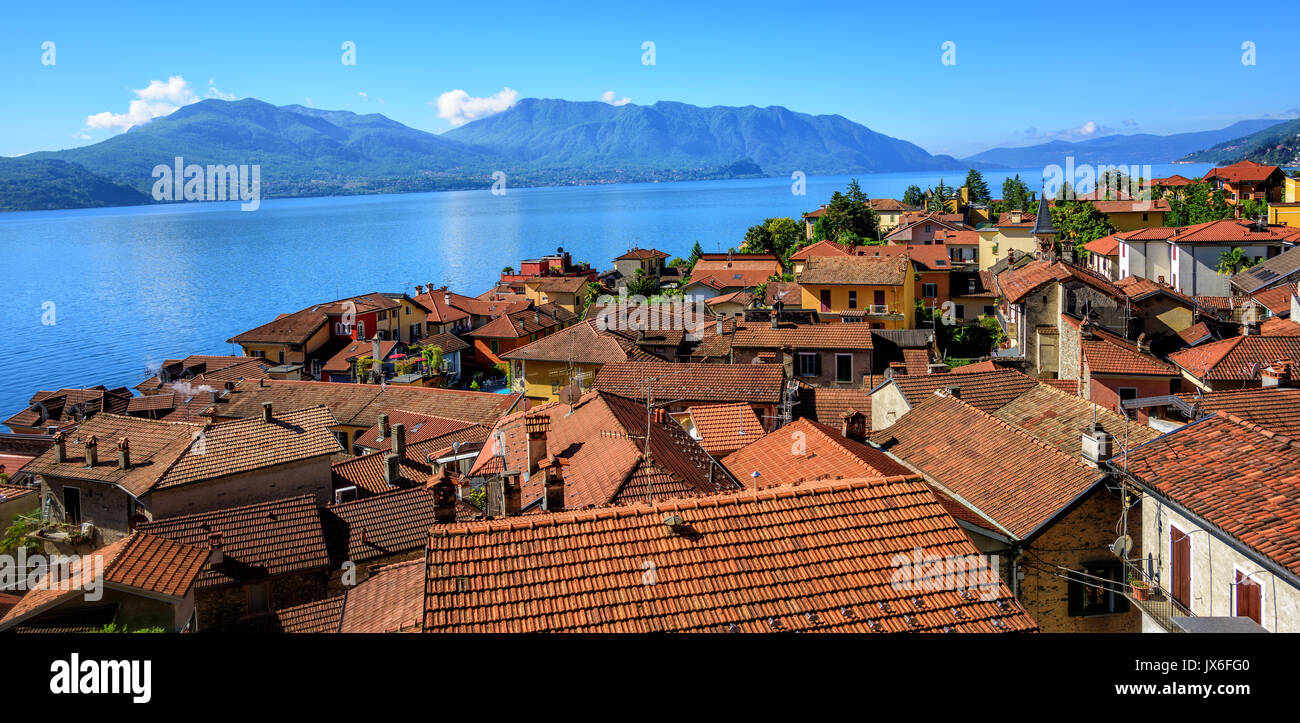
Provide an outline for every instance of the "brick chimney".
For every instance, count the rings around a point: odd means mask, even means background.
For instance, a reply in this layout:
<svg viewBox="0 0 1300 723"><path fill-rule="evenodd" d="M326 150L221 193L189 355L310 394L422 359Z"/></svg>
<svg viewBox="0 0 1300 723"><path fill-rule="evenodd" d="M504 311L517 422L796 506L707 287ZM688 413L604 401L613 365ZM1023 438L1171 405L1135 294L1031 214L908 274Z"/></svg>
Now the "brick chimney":
<svg viewBox="0 0 1300 723"><path fill-rule="evenodd" d="M209 562L211 566L218 566L224 563L223 533L219 531L211 531L208 536L207 546L210 551Z"/></svg>
<svg viewBox="0 0 1300 723"><path fill-rule="evenodd" d="M391 487L398 487L401 479L399 465L402 458L398 454L390 453L385 456L384 478L387 485Z"/></svg>
<svg viewBox="0 0 1300 723"><path fill-rule="evenodd" d="M520 514L521 506L521 496L520 471L506 471L502 476L502 493L503 505L502 514L511 516Z"/></svg>
<svg viewBox="0 0 1300 723"><path fill-rule="evenodd" d="M378 431L380 440L390 437L390 431L389 416L385 413L381 413L378 418Z"/></svg>
<svg viewBox="0 0 1300 723"><path fill-rule="evenodd" d="M84 442L85 458L84 467L89 468L93 468L97 463L97 440L96 436L92 434L87 437Z"/></svg>
<svg viewBox="0 0 1300 723"><path fill-rule="evenodd" d="M771 329L775 330L779 328L779 324L780 316L779 312L774 308L770 313L770 321Z"/></svg>
<svg viewBox="0 0 1300 723"><path fill-rule="evenodd" d="M417 296L423 295L425 286L421 284L416 284L415 289L417 293Z"/></svg>
<svg viewBox="0 0 1300 723"><path fill-rule="evenodd" d="M122 437L117 441L118 459L118 468L122 470L126 470L130 469L130 456L129 441L127 437Z"/></svg>
<svg viewBox="0 0 1300 723"><path fill-rule="evenodd" d="M1292 368L1293 362L1287 358L1276 362L1261 371L1261 385L1264 387L1281 387L1286 388L1292 386Z"/></svg>
<svg viewBox="0 0 1300 723"><path fill-rule="evenodd" d="M404 424L399 423L392 426L392 440L391 444L392 452L400 458L404 456L406 445L405 431Z"/></svg>
<svg viewBox="0 0 1300 723"><path fill-rule="evenodd" d="M262 403L262 412L261 417L263 422L271 422L273 418L272 411L272 402L267 401Z"/></svg>
<svg viewBox="0 0 1300 723"><path fill-rule="evenodd" d="M434 509L436 523L450 523L455 521L457 502L459 497L457 488L448 470L444 469L435 477L430 479L430 487L434 496Z"/></svg>
<svg viewBox="0 0 1300 723"><path fill-rule="evenodd" d="M554 511L564 509L564 483L563 466L560 459L553 457L548 460L545 474L543 507L548 511Z"/></svg>
<svg viewBox="0 0 1300 723"><path fill-rule="evenodd" d="M1081 435L1082 449L1082 460L1086 465L1095 468L1102 462L1108 461L1113 453L1113 436L1104 429L1100 423L1092 423L1084 428Z"/></svg>
<svg viewBox="0 0 1300 723"><path fill-rule="evenodd" d="M63 463L67 461L66 448L66 433L59 431L54 436L55 463Z"/></svg>
<svg viewBox="0 0 1300 723"><path fill-rule="evenodd" d="M528 446L528 471L530 475L538 471L548 456L547 448L550 418L540 415L536 417L525 417L525 426L527 430Z"/></svg>

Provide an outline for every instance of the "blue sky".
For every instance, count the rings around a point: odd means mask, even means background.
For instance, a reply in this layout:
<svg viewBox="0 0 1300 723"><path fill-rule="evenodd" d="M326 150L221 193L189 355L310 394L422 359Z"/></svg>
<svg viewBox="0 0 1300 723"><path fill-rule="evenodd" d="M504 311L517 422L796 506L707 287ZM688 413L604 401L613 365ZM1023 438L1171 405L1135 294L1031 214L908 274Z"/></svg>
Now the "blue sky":
<svg viewBox="0 0 1300 723"><path fill-rule="evenodd" d="M8 101L0 120L0 156L70 147L105 140L130 124L204 97L255 97L269 102L380 113L416 128L439 132L518 96L594 100L604 97L641 104L670 99L700 105L782 105L801 112L839 115L936 152L963 156L995 146L1138 132L1163 134L1220 127L1244 118L1295 117L1300 106L1300 65L1287 37L1300 21L1300 5L1292 1L1237 8L1220 2L1043 4L1018 2L691 2L517 3L496 1L451 4L312 3L309 10L267 2L125 4L29 2L6 8L0 35L0 91ZM341 63L343 41L356 43L356 66ZM642 65L643 41L655 42L656 65ZM956 43L956 65L941 63L945 41ZM55 65L41 64L44 41L55 42ZM1242 64L1245 42L1255 43L1256 65Z"/></svg>

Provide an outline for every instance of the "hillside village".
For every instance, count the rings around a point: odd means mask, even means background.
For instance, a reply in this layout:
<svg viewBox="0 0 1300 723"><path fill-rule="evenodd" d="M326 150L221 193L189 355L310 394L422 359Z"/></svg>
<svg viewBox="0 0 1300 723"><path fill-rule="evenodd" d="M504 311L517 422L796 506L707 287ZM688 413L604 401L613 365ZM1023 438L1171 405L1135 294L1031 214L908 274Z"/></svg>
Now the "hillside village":
<svg viewBox="0 0 1300 723"><path fill-rule="evenodd" d="M1016 180L996 200L974 170L963 187L909 188L902 198L867 199L855 184L797 219L765 219L726 253L629 248L615 259L575 260L566 250L508 263L490 290L421 284L405 291L373 290L287 312L229 337L231 355L197 355L182 349L132 388L100 385L34 391L26 409L0 410L0 551L93 556L104 564L102 600L65 589L0 590L0 632L93 632L112 628L174 632L1144 632L1300 630L1300 178L1245 160L1193 178L1146 179L1149 193L1105 189L1050 198Z"/></svg>

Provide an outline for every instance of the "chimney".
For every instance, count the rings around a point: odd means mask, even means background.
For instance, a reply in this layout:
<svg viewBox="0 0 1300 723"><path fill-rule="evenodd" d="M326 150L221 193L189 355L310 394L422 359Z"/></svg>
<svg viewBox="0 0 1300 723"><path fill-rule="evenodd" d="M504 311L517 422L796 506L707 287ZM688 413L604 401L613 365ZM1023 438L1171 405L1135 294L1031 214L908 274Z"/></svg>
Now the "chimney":
<svg viewBox="0 0 1300 723"><path fill-rule="evenodd" d="M89 468L93 468L97 463L97 438L93 434L88 436L84 442L85 458L84 467Z"/></svg>
<svg viewBox="0 0 1300 723"><path fill-rule="evenodd" d="M545 510L554 511L564 509L564 481L562 463L558 458L553 457L548 460L544 483L544 496L543 505Z"/></svg>
<svg viewBox="0 0 1300 723"><path fill-rule="evenodd" d="M1252 297L1242 307L1241 323L1243 336L1251 336L1260 334L1260 315L1259 306Z"/></svg>
<svg viewBox="0 0 1300 723"><path fill-rule="evenodd" d="M1102 462L1108 461L1112 457L1113 439L1112 435L1105 430L1100 423L1095 422L1084 428L1081 436L1082 448L1082 460L1086 465L1095 468Z"/></svg>
<svg viewBox="0 0 1300 723"><path fill-rule="evenodd" d="M717 314L715 318L716 328L716 336L722 336L724 332L724 316L721 314Z"/></svg>
<svg viewBox="0 0 1300 723"><path fill-rule="evenodd" d="M392 426L392 452L400 457L404 456L406 446L405 431L404 424L399 423Z"/></svg>
<svg viewBox="0 0 1300 723"><path fill-rule="evenodd" d="M540 325L540 314L538 311L534 311L534 323Z"/></svg>
<svg viewBox="0 0 1300 723"><path fill-rule="evenodd" d="M1022 216L1020 211L1016 210L1011 213L1011 221L1013 224L1017 224L1021 223Z"/></svg>
<svg viewBox="0 0 1300 723"><path fill-rule="evenodd" d="M272 422L272 402L267 401L262 403L262 422Z"/></svg>
<svg viewBox="0 0 1300 723"><path fill-rule="evenodd" d="M425 287L421 284L417 284L415 287L418 296L422 295Z"/></svg>
<svg viewBox="0 0 1300 723"><path fill-rule="evenodd" d="M371 357L377 362L382 361L381 354L381 342L377 336L372 339L372 353Z"/></svg>
<svg viewBox="0 0 1300 723"><path fill-rule="evenodd" d="M398 454L390 453L385 456L384 478L386 483L390 487L398 487L401 478L400 475L399 465L401 458Z"/></svg>
<svg viewBox="0 0 1300 723"><path fill-rule="evenodd" d="M378 418L378 431L380 440L390 437L390 431L389 416L385 413L381 413Z"/></svg>
<svg viewBox="0 0 1300 723"><path fill-rule="evenodd" d="M547 448L550 417L540 416L542 417L525 418L525 426L527 430L528 446L528 455L527 462L529 475L536 472L547 458Z"/></svg>
<svg viewBox="0 0 1300 723"><path fill-rule="evenodd" d="M452 479L449 470L443 469L437 477L432 479L431 487L434 497L434 509L436 523L450 523L455 521L457 500L459 496L455 483Z"/></svg>
<svg viewBox="0 0 1300 723"><path fill-rule="evenodd" d="M217 389L209 389L209 403L215 404L219 402L221 395L221 391Z"/></svg>
<svg viewBox="0 0 1300 723"><path fill-rule="evenodd" d="M117 441L118 459L118 467L121 471L130 469L130 456L129 441L127 437L122 437Z"/></svg>
<svg viewBox="0 0 1300 723"><path fill-rule="evenodd" d="M1150 354L1151 352L1151 343L1145 332L1142 332L1136 341L1136 342L1139 353Z"/></svg>
<svg viewBox="0 0 1300 723"><path fill-rule="evenodd" d="M1262 370L1261 375L1261 385L1264 387L1279 387L1286 388L1291 386L1291 371L1292 361L1288 359L1278 361Z"/></svg>
<svg viewBox="0 0 1300 723"><path fill-rule="evenodd" d="M57 432L54 436L55 463L63 463L67 461L66 452L66 434L63 432Z"/></svg>
<svg viewBox="0 0 1300 723"><path fill-rule="evenodd" d="M224 563L223 533L218 531L211 531L208 536L208 547L210 551L209 562L211 566L218 566Z"/></svg>
<svg viewBox="0 0 1300 723"><path fill-rule="evenodd" d="M961 386L950 386L945 389L949 395L960 400L961 396Z"/></svg>
<svg viewBox="0 0 1300 723"><path fill-rule="evenodd" d="M774 309L770 313L770 321L771 329L775 330L779 328L779 312Z"/></svg>
<svg viewBox="0 0 1300 723"><path fill-rule="evenodd" d="M508 471L503 474L502 480L503 514L509 516L520 514L521 506L521 496L520 473L516 471Z"/></svg>

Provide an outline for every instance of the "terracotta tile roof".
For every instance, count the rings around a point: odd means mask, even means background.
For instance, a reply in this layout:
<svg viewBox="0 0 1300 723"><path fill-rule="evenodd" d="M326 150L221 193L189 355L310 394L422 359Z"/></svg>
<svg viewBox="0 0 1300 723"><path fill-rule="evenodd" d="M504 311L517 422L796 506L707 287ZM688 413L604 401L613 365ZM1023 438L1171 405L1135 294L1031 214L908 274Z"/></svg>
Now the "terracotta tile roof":
<svg viewBox="0 0 1300 723"><path fill-rule="evenodd" d="M1274 337L1283 336L1300 336L1300 321L1273 317L1263 321L1260 327L1262 336L1270 336Z"/></svg>
<svg viewBox="0 0 1300 723"><path fill-rule="evenodd" d="M966 374L997 371L1002 370L1006 368L995 363L993 359L989 359L971 364L954 367L951 368L949 373L954 374Z"/></svg>
<svg viewBox="0 0 1300 723"><path fill-rule="evenodd" d="M908 261L904 258L897 258L869 256L847 256L843 257L827 256L810 258L806 262L802 272L795 281L802 285L890 285L899 286L904 284L910 271Z"/></svg>
<svg viewBox="0 0 1300 723"><path fill-rule="evenodd" d="M851 253L855 256L874 258L897 258L905 256L922 271L947 271L951 269L948 249L942 244L891 244L856 246Z"/></svg>
<svg viewBox="0 0 1300 723"><path fill-rule="evenodd" d="M917 209L911 206L906 205L897 199L889 198L874 198L868 200L868 204L874 210L878 212L884 211L889 212L916 211Z"/></svg>
<svg viewBox="0 0 1300 723"><path fill-rule="evenodd" d="M1091 204L1100 212L1105 214L1122 213L1168 213L1171 209L1168 200L1160 199L1146 201L1122 200L1090 200Z"/></svg>
<svg viewBox="0 0 1300 723"><path fill-rule="evenodd" d="M1247 181L1260 182L1265 181L1275 174L1281 173L1281 169L1275 165L1266 165L1248 160L1243 160L1228 166L1213 168L1201 178L1206 181L1216 178L1229 182L1236 182Z"/></svg>
<svg viewBox="0 0 1300 723"><path fill-rule="evenodd" d="M850 251L845 245L829 240L821 240L800 249L790 256L791 261L806 260L813 257L834 256L840 257L849 255Z"/></svg>
<svg viewBox="0 0 1300 723"><path fill-rule="evenodd" d="M717 305L728 303L737 303L744 307L749 307L753 302L755 298L754 293L744 290L740 290L706 299L705 303L711 308Z"/></svg>
<svg viewBox="0 0 1300 723"><path fill-rule="evenodd" d="M1213 338L1212 332L1206 323L1201 321L1177 333L1178 337L1189 346L1193 346Z"/></svg>
<svg viewBox="0 0 1300 723"><path fill-rule="evenodd" d="M442 452L458 441L469 445L485 442L488 432L487 428L475 425L437 437L419 442L407 444L403 458L399 462L397 487L423 486L433 472L426 456ZM387 459L390 449L385 449L335 461L331 467L334 491L354 485L362 495L369 494L376 495L391 492L394 488L385 478Z"/></svg>
<svg viewBox="0 0 1300 723"><path fill-rule="evenodd" d="M1083 464L1079 456L1071 455L1015 426L951 397L934 395L888 428L872 434L872 440L893 455L921 471L945 492L983 515L1005 533L1020 540L1031 539L1072 502L1097 484L1103 475Z"/></svg>
<svg viewBox="0 0 1300 723"><path fill-rule="evenodd" d="M546 293L577 293L583 290L589 281L586 277L541 276L528 278L524 280L525 285L536 286L539 291Z"/></svg>
<svg viewBox="0 0 1300 723"><path fill-rule="evenodd" d="M748 488L763 488L826 479L907 476L912 472L872 447L843 437L836 429L804 418L786 425L726 458L724 464L734 477ZM761 475L756 479L752 476L755 471Z"/></svg>
<svg viewBox="0 0 1300 723"><path fill-rule="evenodd" d="M243 620L238 623L222 627L220 632L271 634L269 633L306 634L337 633L341 621L345 595L336 596L275 610L266 614Z"/></svg>
<svg viewBox="0 0 1300 723"><path fill-rule="evenodd" d="M694 406L689 411L689 415L702 447L714 458L719 459L738 450L759 439L766 433L764 427L751 405L743 403Z"/></svg>
<svg viewBox="0 0 1300 723"><path fill-rule="evenodd" d="M1205 343L1169 354L1169 360L1196 378L1207 381L1258 380L1260 370L1277 361L1285 359L1300 360L1300 337L1251 335L1247 336L1236 336L1217 341Z"/></svg>
<svg viewBox="0 0 1300 723"><path fill-rule="evenodd" d="M1069 272L1060 264L1055 264L1042 260L1036 260L1016 269L1009 269L997 275L996 281L1002 295L1010 303L1018 303L1035 290L1047 283L1062 280L1069 277Z"/></svg>
<svg viewBox="0 0 1300 723"><path fill-rule="evenodd" d="M1160 178L1151 178L1152 185L1156 185L1168 187L1173 187L1190 185L1194 183L1192 180L1177 174L1168 177Z"/></svg>
<svg viewBox="0 0 1300 723"><path fill-rule="evenodd" d="M770 323L747 322L736 325L731 346L741 349L769 349L778 350L788 346L797 350L828 349L847 351L872 349L874 344L873 330L866 323L824 323L806 324L782 322L777 329L771 329Z"/></svg>
<svg viewBox="0 0 1300 723"><path fill-rule="evenodd" d="M5 484L0 484L0 502L9 502L39 492L39 488L25 486ZM11 475L16 472L16 468L6 470Z"/></svg>
<svg viewBox="0 0 1300 723"><path fill-rule="evenodd" d="M154 411L174 409L177 405L175 392L166 392L131 398L126 411L130 414Z"/></svg>
<svg viewBox="0 0 1300 723"><path fill-rule="evenodd" d="M102 412L121 414L125 413L132 397L131 391L123 387L110 390L101 385L95 387L76 389L44 390L36 392L30 399L28 407L2 422L5 426L37 427L56 426L61 428Z"/></svg>
<svg viewBox="0 0 1300 723"><path fill-rule="evenodd" d="M272 321L228 339L227 343L239 344L252 343L305 344L316 331L326 324L331 315L341 316L350 310L359 315L381 310L398 308L400 303L380 293L370 293L321 304L317 304L299 311L281 315Z"/></svg>
<svg viewBox="0 0 1300 723"><path fill-rule="evenodd" d="M928 349L910 349L902 349L905 366L908 374L925 374L929 373L930 356Z"/></svg>
<svg viewBox="0 0 1300 723"><path fill-rule="evenodd" d="M428 548L424 630L428 632L757 632L814 630L860 632L1035 630L1035 625L1002 584L968 600L956 591L900 591L889 581L898 556L926 555L974 560L978 552L921 481L913 479L857 479L723 495L662 504L563 512L546 516L440 526L431 531ZM684 534L666 534L663 519L670 514L682 518Z"/></svg>
<svg viewBox="0 0 1300 723"><path fill-rule="evenodd" d="M379 414L400 409L417 413L430 414L489 426L521 401L522 396L427 387L298 381L260 380L242 382L215 407L215 416L221 418L239 418L260 416L262 402L271 401L274 408L296 409L323 404L329 407L340 425L367 428L377 424Z"/></svg>
<svg viewBox="0 0 1300 723"><path fill-rule="evenodd" d="M105 546L85 556L76 556L64 576L52 580L47 572L0 620L0 630L10 628L63 602L82 595L85 587L90 584L97 572L102 572L104 585L174 598L184 598L194 585L208 559L210 551L141 532L136 533Z"/></svg>
<svg viewBox="0 0 1300 723"><path fill-rule="evenodd" d="M369 340L354 340L346 345L334 355L324 362L322 372L344 373L350 370L355 360L364 357L373 357L373 342ZM385 360L396 351L398 346L401 342L390 340L383 340L379 341L380 349L380 359Z"/></svg>
<svg viewBox="0 0 1300 723"><path fill-rule="evenodd" d="M165 474L155 487L161 489L327 456L343 451L330 429L337 422L325 406L320 406L295 411L274 413L271 422L265 422L259 417L220 423L203 429L203 443L191 445Z"/></svg>
<svg viewBox="0 0 1300 723"><path fill-rule="evenodd" d="M1114 466L1127 469L1127 473L1160 496L1174 502L1261 555L1271 559L1295 574L1300 574L1300 486L1300 452L1293 441L1221 412L1214 416L1189 424L1115 459Z"/></svg>
<svg viewBox="0 0 1300 723"><path fill-rule="evenodd" d="M265 376L264 370L267 365L263 359L241 356L190 355L182 359L166 359L159 368L159 372L140 384L136 385L135 389L145 394L163 389L168 383L186 380L199 375L213 375L235 367L240 367L239 371L226 373L224 381L234 374L243 375L258 375ZM163 381L164 376L168 381Z"/></svg>
<svg viewBox="0 0 1300 723"><path fill-rule="evenodd" d="M336 559L350 560L358 564L369 561L418 551L424 546L430 527L437 524L434 513L434 495L423 483L429 481L427 476L419 486L389 492L358 500L328 505L323 513L325 534ZM463 498L457 505L457 521L467 521L480 517L480 511Z"/></svg>
<svg viewBox="0 0 1300 723"><path fill-rule="evenodd" d="M880 389L891 382L899 390L910 407L926 402L938 390L958 386L961 400L982 411L993 412L1038 384L1036 380L1013 370L998 370L987 372L971 372L955 377L943 374L929 375L896 375L876 388Z"/></svg>
<svg viewBox="0 0 1300 723"><path fill-rule="evenodd" d="M387 413L391 431L392 425L403 424L405 441L408 445L442 437L472 427L479 427L482 431L482 438L486 438L486 428L481 425L455 419L397 409ZM355 443L368 448L378 450L392 448L392 433L386 437L380 435L379 425L378 421L357 438Z"/></svg>
<svg viewBox="0 0 1300 723"><path fill-rule="evenodd" d="M470 318L470 309L479 309L484 305L480 300L450 292L447 287L433 288L431 284L429 290L414 297L415 301L427 309L426 321L435 324L445 324L459 322Z"/></svg>
<svg viewBox="0 0 1300 723"><path fill-rule="evenodd" d="M1114 234L1113 234L1092 241L1084 245L1084 249L1090 253L1097 254L1104 256L1118 256L1119 241Z"/></svg>
<svg viewBox="0 0 1300 723"><path fill-rule="evenodd" d="M671 255L655 249L648 249L634 248L627 251L627 252L617 257L616 260L641 260L654 258L667 259Z"/></svg>
<svg viewBox="0 0 1300 723"><path fill-rule="evenodd" d="M1178 372L1174 367L1149 354L1145 354L1121 345L1101 336L1091 339L1080 339L1080 346L1083 357L1091 374L1108 374L1130 376L1177 376Z"/></svg>
<svg viewBox="0 0 1300 723"><path fill-rule="evenodd" d="M998 419L1019 428L1071 456L1079 458L1082 454L1081 436L1084 428L1097 421L1113 436L1116 450L1126 446L1136 446L1159 436L1159 432L1139 422L1127 420L1121 415L1046 383L1041 383L1022 394L991 414Z"/></svg>
<svg viewBox="0 0 1300 723"><path fill-rule="evenodd" d="M774 404L780 401L784 388L784 369L781 365L755 364L678 364L667 362L621 362L604 365L596 375L593 384L594 389L644 401L649 387L659 401L670 398L701 402L745 402L755 404Z"/></svg>
<svg viewBox="0 0 1300 723"><path fill-rule="evenodd" d="M1036 215L1031 213L1020 213L1020 222L1013 221L1013 211L1007 211L1000 214L998 222L994 224L994 228L1028 228L1033 226L1036 219Z"/></svg>
<svg viewBox="0 0 1300 723"><path fill-rule="evenodd" d="M1208 413L1219 412L1227 413L1280 435L1300 441L1300 389L1272 387L1179 394L1179 398L1189 403L1196 404L1200 410Z"/></svg>
<svg viewBox="0 0 1300 723"><path fill-rule="evenodd" d="M864 414L869 426L871 415L871 400L866 390L858 388L835 389L831 388L808 388L801 391L801 396L803 415L834 429L839 429L845 412L856 411Z"/></svg>
<svg viewBox="0 0 1300 723"><path fill-rule="evenodd" d="M208 548L211 534L220 532L225 563L215 566L210 566L200 575L197 585L201 589L328 567L330 560L320 516L314 496L303 496L157 520L139 525L137 530L196 547Z"/></svg>
<svg viewBox="0 0 1300 723"><path fill-rule="evenodd" d="M501 355L501 359L529 361L573 362L591 364L603 364L628 360L638 352L635 335L625 332L598 329L598 320L592 319L556 332Z"/></svg>
<svg viewBox="0 0 1300 723"><path fill-rule="evenodd" d="M1276 316L1288 316L1290 312L1290 302L1294 292L1289 285L1283 285L1264 290L1253 292L1250 296Z"/></svg>
<svg viewBox="0 0 1300 723"><path fill-rule="evenodd" d="M1079 384L1079 380L1075 379L1042 379L1041 383L1048 385L1058 390L1071 395L1078 396Z"/></svg>
<svg viewBox="0 0 1300 723"><path fill-rule="evenodd" d="M1222 244L1256 243L1261 244L1280 244L1286 241L1293 241L1300 236L1300 227L1292 227L1281 225L1271 225L1263 230L1258 229L1254 223L1248 220L1234 219L1224 219L1173 229L1144 229L1122 235L1125 240L1168 239L1178 244L1193 243Z"/></svg>
<svg viewBox="0 0 1300 723"><path fill-rule="evenodd" d="M1190 307L1194 307L1197 302L1195 298L1182 293L1166 283L1130 275L1114 282L1113 286L1121 291L1126 296L1136 302L1156 294L1162 294L1181 302Z"/></svg>
<svg viewBox="0 0 1300 723"><path fill-rule="evenodd" d="M796 282L769 282L766 288L765 304L772 307L778 300L787 308L800 307L802 291Z"/></svg>
<svg viewBox="0 0 1300 723"><path fill-rule="evenodd" d="M198 425L174 423L108 414L98 414L81 425L75 433L68 434L66 444L66 462L55 462L55 450L52 446L25 466L24 470L29 473L115 484L138 497L157 486L189 448L194 436L203 428ZM129 440L131 466L125 471L118 467L116 444L122 437ZM95 436L98 445L97 464L92 468L85 467L85 440Z"/></svg>
<svg viewBox="0 0 1300 723"><path fill-rule="evenodd" d="M528 415L548 415L551 421L546 440L546 454L569 461L565 473L565 508L662 499L712 493L736 487L721 467L714 464L699 443L665 413L651 416L650 459L644 456L648 420L644 403L598 391L587 393L571 407L556 401L503 419L489 437L470 471L471 476L492 475L508 469L525 472L530 469L526 425ZM522 504L526 507L543 497L542 474L534 474L523 481Z"/></svg>
<svg viewBox="0 0 1300 723"><path fill-rule="evenodd" d="M343 633L377 633L415 631L423 625L425 600L425 559L420 559L388 565L375 569L369 577L347 592L339 631Z"/></svg>
<svg viewBox="0 0 1300 723"><path fill-rule="evenodd" d="M441 333L419 339L415 344L419 346L436 346L440 348L444 354L449 354L470 348L470 344L450 333Z"/></svg>

